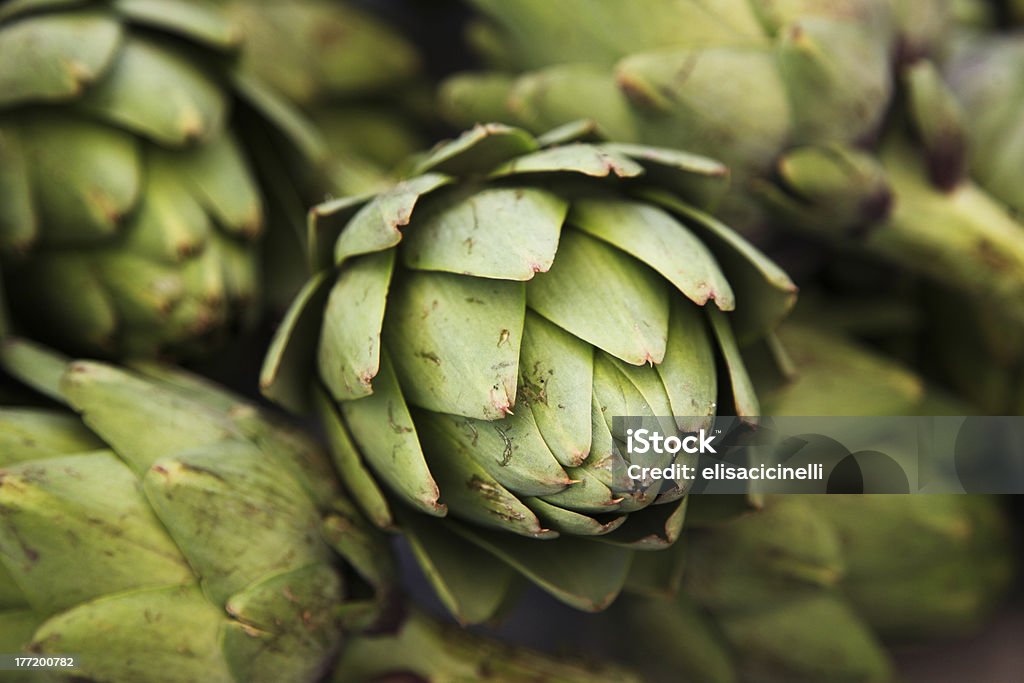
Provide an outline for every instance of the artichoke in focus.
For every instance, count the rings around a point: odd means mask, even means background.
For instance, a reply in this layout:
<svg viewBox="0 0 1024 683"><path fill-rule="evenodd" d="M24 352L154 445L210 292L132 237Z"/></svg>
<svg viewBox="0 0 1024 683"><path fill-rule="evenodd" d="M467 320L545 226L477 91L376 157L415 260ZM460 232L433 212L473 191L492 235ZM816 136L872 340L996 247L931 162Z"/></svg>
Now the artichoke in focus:
<svg viewBox="0 0 1024 683"><path fill-rule="evenodd" d="M179 0L67 1L5 2L0 11L0 247L16 320L24 330L70 350L108 357L202 354L250 323L258 313L261 275L256 241L267 226L268 205L257 179L259 172L240 139L267 129L294 132L296 147L308 151L305 124L258 82L238 75L234 63L244 35L210 5ZM241 111L264 127L258 132L239 123Z"/></svg>
<svg viewBox="0 0 1024 683"><path fill-rule="evenodd" d="M278 331L265 362L261 383L265 395L297 411L314 404L325 426L341 476L365 514L380 527L400 526L409 537L420 563L447 607L465 622L485 620L500 606L517 572L572 606L593 611L607 607L623 586L634 549L662 549L676 540L682 524L686 491L659 480L632 481L616 442L626 439L614 415L657 420L664 434L709 427L716 412L755 416L759 410L739 348L769 333L792 304L796 290L783 272L731 230L696 207L719 194L726 169L710 159L656 148L601 143L587 124L573 124L539 138L503 125L481 125L421 157L412 176L382 194L336 200L312 209L311 246L328 267L306 284Z"/></svg>

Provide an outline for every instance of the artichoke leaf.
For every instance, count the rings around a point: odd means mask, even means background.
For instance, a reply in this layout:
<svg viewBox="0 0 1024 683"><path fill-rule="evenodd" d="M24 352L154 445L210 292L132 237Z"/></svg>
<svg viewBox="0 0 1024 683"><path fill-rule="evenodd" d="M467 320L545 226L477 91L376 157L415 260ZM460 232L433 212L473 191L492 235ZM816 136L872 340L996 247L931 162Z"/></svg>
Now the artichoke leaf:
<svg viewBox="0 0 1024 683"><path fill-rule="evenodd" d="M624 586L633 554L627 549L567 536L543 542L472 528L464 524L452 523L452 530L505 562L557 599L577 609L590 612L600 612L613 602Z"/></svg>
<svg viewBox="0 0 1024 683"><path fill-rule="evenodd" d="M263 227L263 208L257 183L246 164L241 146L233 136L225 134L216 137L207 144L176 154L167 154L168 160L187 179L189 188L195 197L216 220L219 227L232 234L251 239L258 235Z"/></svg>
<svg viewBox="0 0 1024 683"><path fill-rule="evenodd" d="M429 422L432 441L428 457L432 457L438 449L447 449L451 457L473 461L504 487L520 495L529 496L551 495L563 490L572 482L551 453L538 430L531 411L521 410L501 420L487 421L442 414L419 413L416 419L419 426Z"/></svg>
<svg viewBox="0 0 1024 683"><path fill-rule="evenodd" d="M503 162L538 149L538 144L532 136L523 130L499 124L479 124L453 140L442 144L433 150L415 166L414 173L421 174L430 172L454 175L481 174L492 170Z"/></svg>
<svg viewBox="0 0 1024 683"><path fill-rule="evenodd" d="M707 321L701 310L686 301L678 301L673 304L670 316L668 343L664 361L655 367L668 395L670 405L680 430L688 432L711 428L717 405L717 376L714 343L711 339Z"/></svg>
<svg viewBox="0 0 1024 683"><path fill-rule="evenodd" d="M109 74L78 101L80 107L128 130L166 146L181 147L200 141L206 141L223 130L228 105L225 92L218 86L211 74L205 73L191 60L171 50L130 37L125 42Z"/></svg>
<svg viewBox="0 0 1024 683"><path fill-rule="evenodd" d="M497 168L490 174L490 178L500 178L538 173L574 173L597 178L612 176L620 178L632 178L643 174L643 167L627 156L598 145L577 142L544 149L515 158Z"/></svg>
<svg viewBox="0 0 1024 683"><path fill-rule="evenodd" d="M241 433L222 413L194 401L183 398L173 391L161 388L128 372L97 362L77 361L69 364L60 388L68 403L82 415L82 420L100 436L140 475L159 459L187 449L224 442L241 437Z"/></svg>
<svg viewBox="0 0 1024 683"><path fill-rule="evenodd" d="M711 326L722 353L730 382L736 415L743 417L756 417L761 414L759 402L750 377L742 358L730 320L723 313L709 307L706 311L711 322Z"/></svg>
<svg viewBox="0 0 1024 683"><path fill-rule="evenodd" d="M343 593L339 575L328 563L311 565L286 573L274 575L232 596L225 609L233 618L223 635L224 653L236 681L250 681L254 683L275 683L285 680L313 680L322 673L323 662L330 658L341 642L342 634L335 612L335 606L342 602Z"/></svg>
<svg viewBox="0 0 1024 683"><path fill-rule="evenodd" d="M47 102L73 99L80 96L83 90L105 75L122 44L123 32L118 22L100 11L80 11L30 17L0 27L0 53L5 57L0 63L0 108L30 102Z"/></svg>
<svg viewBox="0 0 1024 683"><path fill-rule="evenodd" d="M570 468L566 470L573 483L562 491L555 494L540 497L543 501L567 510L591 514L612 513L618 511L622 498L614 494L601 479L596 472L589 468L583 466Z"/></svg>
<svg viewBox="0 0 1024 683"><path fill-rule="evenodd" d="M190 583L194 575L139 491L135 475L109 450L24 463L0 470L0 525L6 532L0 535L0 557L33 608L47 615L107 594L154 586ZM82 548L102 548L103 552L85 553Z"/></svg>
<svg viewBox="0 0 1024 683"><path fill-rule="evenodd" d="M363 460L351 436L335 406L323 390L315 390L314 395L315 409L324 428L326 440L334 463L348 493L366 517L378 527L385 530L395 525L390 507L381 489Z"/></svg>
<svg viewBox="0 0 1024 683"><path fill-rule="evenodd" d="M599 536L610 533L621 526L627 519L626 514L614 515L604 520L600 520L592 516L563 508L545 501L540 498L527 498L523 501L544 523L560 533L576 536Z"/></svg>
<svg viewBox="0 0 1024 683"><path fill-rule="evenodd" d="M392 250L362 256L345 264L339 271L326 303L317 354L319 375L336 401L356 399L373 393L372 382L380 367L381 336L388 290L393 271L395 256Z"/></svg>
<svg viewBox="0 0 1024 683"><path fill-rule="evenodd" d="M427 419L417 423L425 451L429 454L431 470L440 488L444 502L453 513L480 525L511 532L533 539L548 539L557 537L558 533L544 527L531 510L525 506L517 495L503 486L476 461L451 448L451 436L438 421Z"/></svg>
<svg viewBox="0 0 1024 683"><path fill-rule="evenodd" d="M717 160L677 149L625 143L605 143L602 148L630 157L644 167L646 180L657 186L665 188L699 207L711 207L717 204L729 187L730 176L728 167Z"/></svg>
<svg viewBox="0 0 1024 683"><path fill-rule="evenodd" d="M681 534L686 514L686 497L678 501L656 505L651 505L642 510L632 512L625 523L615 531L598 539L602 542L636 550L661 550L670 546L676 542Z"/></svg>
<svg viewBox="0 0 1024 683"><path fill-rule="evenodd" d="M592 236L604 241L635 257L662 275L695 304L703 306L711 299L721 310L732 310L735 305L732 289L710 250L687 228L665 211L648 203L609 199L585 199L574 202L569 220L574 225Z"/></svg>
<svg viewBox="0 0 1024 683"><path fill-rule="evenodd" d="M264 577L285 572L327 560L330 554L320 534L320 514L297 481L283 472L256 447L245 441L231 441L192 449L158 460L143 477L143 489L155 512L202 579L203 590L216 604L225 604L229 598Z"/></svg>
<svg viewBox="0 0 1024 683"><path fill-rule="evenodd" d="M297 294L274 335L263 363L259 380L261 394L294 412L303 412L309 400L309 387L306 378L310 375L315 362L317 345L320 334L321 314L330 290L329 272L320 272L312 277Z"/></svg>
<svg viewBox="0 0 1024 683"><path fill-rule="evenodd" d="M662 192L646 192L645 196L686 220L711 247L735 291L736 305L733 314L738 338L743 344L773 330L792 308L796 301L797 287L783 270L744 238L711 216L685 204Z"/></svg>
<svg viewBox="0 0 1024 683"><path fill-rule="evenodd" d="M226 50L234 49L240 46L243 37L239 28L212 7L203 4L181 0L114 0L112 4L117 12L134 23L177 34L186 39L202 43L215 49Z"/></svg>
<svg viewBox="0 0 1024 683"><path fill-rule="evenodd" d="M593 381L593 351L592 347L531 311L527 311L520 357L520 385L517 392L519 407L531 410L538 427L554 457L565 467L579 466L589 456L591 440L591 401Z"/></svg>
<svg viewBox="0 0 1024 683"><path fill-rule="evenodd" d="M501 187L473 190L466 194L437 198L417 214L405 237L402 247L403 263L410 268L470 275L480 277L524 281L550 269L558 247L559 237L568 206L564 200L546 191L527 187Z"/></svg>
<svg viewBox="0 0 1024 683"><path fill-rule="evenodd" d="M41 238L49 245L73 246L109 237L117 232L140 198L143 181L143 167L140 151L133 137L119 130L80 118L48 114L38 116L21 124L23 148L30 165L32 188L41 225L46 226Z"/></svg>
<svg viewBox="0 0 1024 683"><path fill-rule="evenodd" d="M451 182L451 177L439 174L424 174L402 181L386 192L378 195L363 205L349 218L349 211L355 206L345 200L333 205L329 204L313 210L311 217L315 225L315 232L333 231L332 227L342 219L345 223L335 244L334 253L334 263L339 266L347 259L357 255L385 250L395 246L402 240L402 232L398 229L409 224L415 207L420 198Z"/></svg>
<svg viewBox="0 0 1024 683"><path fill-rule="evenodd" d="M525 297L522 283L468 277L444 273L413 271L407 273L392 286L391 304L385 317L385 327L388 338L400 341L391 350L397 376L409 403L434 411L485 420L499 419L511 412L516 400L518 366L525 312Z"/></svg>
<svg viewBox="0 0 1024 683"><path fill-rule="evenodd" d="M442 517L446 511L444 505L439 502L439 490L424 455L417 429L396 378L389 353L382 353L379 373L374 384L375 393L359 399L341 403L339 408L348 429L369 467L410 505L427 514Z"/></svg>
<svg viewBox="0 0 1024 683"><path fill-rule="evenodd" d="M450 530L448 526L418 515L398 511L397 515L405 535L420 565L439 598L460 623L465 625L482 623L492 618L502 605L513 585L515 574L513 569L488 552Z"/></svg>
<svg viewBox="0 0 1024 683"><path fill-rule="evenodd" d="M81 657L81 665L75 674L91 680L141 681L153 678L155 672L162 672L161 683L187 683L200 680L210 683L236 683L221 650L221 634L228 621L221 608L210 603L196 586L174 586L117 594L82 604L47 621L37 630L30 650L44 656L73 652ZM162 628L152 628L156 621Z"/></svg>
<svg viewBox="0 0 1024 683"><path fill-rule="evenodd" d="M558 253L554 264L548 273L535 278L526 284L527 301L530 308L565 330L628 363L639 365L650 362L659 363L664 357L668 323L668 293L664 282L651 270L615 248L575 230L563 230Z"/></svg>

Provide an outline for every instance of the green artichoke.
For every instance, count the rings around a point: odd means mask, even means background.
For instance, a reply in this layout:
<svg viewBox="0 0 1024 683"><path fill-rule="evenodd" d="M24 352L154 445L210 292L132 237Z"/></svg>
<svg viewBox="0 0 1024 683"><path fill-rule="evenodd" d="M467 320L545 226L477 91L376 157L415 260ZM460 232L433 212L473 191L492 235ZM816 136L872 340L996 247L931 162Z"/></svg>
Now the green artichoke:
<svg viewBox="0 0 1024 683"><path fill-rule="evenodd" d="M4 3L0 11L0 249L17 319L25 329L74 351L111 356L201 353L250 322L258 311L261 277L257 245L269 208L257 181L257 170L239 139L253 131L238 122L245 111L270 128L294 132L296 148L307 144L305 125L258 83L238 75L232 64L243 37L237 27L207 5L179 0L95 0L71 3L58 0Z"/></svg>
<svg viewBox="0 0 1024 683"><path fill-rule="evenodd" d="M4 368L75 410L6 407L0 411L0 651L79 655L78 677L106 681L315 681L327 671L343 642L341 601L356 594L359 583L380 587L383 597L392 571L373 531L340 497L322 448L299 432L268 417L261 410L193 376L156 365L137 372L88 361L70 362L14 339L3 344ZM346 605L350 621L369 620L374 602L354 600ZM352 563L340 570L332 545Z"/></svg>
<svg viewBox="0 0 1024 683"><path fill-rule="evenodd" d="M761 510L717 526L687 532L682 594L674 603L663 598L624 601L639 658L651 650L663 654L658 666L669 672L663 680L810 683L820 681L879 683L896 680L884 642L958 636L975 631L1003 595L1013 572L1007 521L999 498L976 496L876 496L781 496L769 498Z"/></svg>
<svg viewBox="0 0 1024 683"><path fill-rule="evenodd" d="M538 0L472 0L484 18L474 26L469 38L496 70L450 78L441 91L441 109L459 126L482 120L502 121L539 132L578 118L593 118L611 139L688 150L720 159L731 167L741 194L750 179L765 175L781 152L794 145L839 142L853 143L871 138L882 124L892 91L891 60L897 37L889 0L844 0L840 2L720 1L711 6L698 1L650 0L628 6L614 0L572 0L555 4ZM724 208L746 229L758 220L752 206L733 191Z"/></svg>
<svg viewBox="0 0 1024 683"><path fill-rule="evenodd" d="M715 194L725 176L724 166L702 157L642 146L592 143L593 129L580 123L538 138L502 125L479 126L421 158L413 175L383 194L331 201L311 211L312 246L329 267L313 278L293 304L268 353L261 382L265 395L299 411L311 400L323 419L342 478L365 513L381 527L402 526L445 604L465 622L486 619L501 604L515 570L569 604L594 611L609 605L624 583L633 549L658 549L673 543L682 525L684 490L629 478L615 442L625 438L613 415L660 419L663 428L706 429L717 412L756 416L759 409L738 349L770 331L792 304L796 290L785 274L736 234L692 204Z"/></svg>

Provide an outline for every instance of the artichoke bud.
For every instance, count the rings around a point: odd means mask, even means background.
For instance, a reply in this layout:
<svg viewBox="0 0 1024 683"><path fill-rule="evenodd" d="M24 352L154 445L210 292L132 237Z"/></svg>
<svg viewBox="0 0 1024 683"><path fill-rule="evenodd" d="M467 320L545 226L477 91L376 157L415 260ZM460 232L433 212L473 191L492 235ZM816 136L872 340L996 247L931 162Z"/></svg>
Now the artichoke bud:
<svg viewBox="0 0 1024 683"><path fill-rule="evenodd" d="M233 326L250 324L259 294L256 245L267 208L255 175L256 167L233 136L238 124L232 118L238 82L229 71L241 39L239 28L211 7L189 7L184 11L172 0L164 4L98 2L43 11L34 5L16 7L0 18L0 81L6 84L0 102L0 250L7 278L32 283L12 299L15 324L70 348L106 356L199 354L220 343ZM277 123L283 115L277 102L264 104L257 114Z"/></svg>
<svg viewBox="0 0 1024 683"><path fill-rule="evenodd" d="M881 496L845 496L827 501L809 501L815 513L833 527L841 540L846 573L842 588L860 614L879 634L906 639L964 634L979 625L1012 579L1014 569L1009 547L1008 529L998 498L981 496L937 496L913 497ZM904 551L897 554L891 552L894 543L899 543Z"/></svg>
<svg viewBox="0 0 1024 683"><path fill-rule="evenodd" d="M8 372L72 405L82 418L51 410L0 408L0 576L0 643L14 651L81 654L83 677L120 681L151 681L155 671L175 673L158 680L271 681L315 681L324 676L344 636L337 611L352 588L348 574L337 563L330 546L349 548L348 556L362 561L358 571L380 600L389 593L394 570L387 562L384 541L366 529L360 517L342 503L329 507L337 492L318 444L291 429L279 432L258 408L183 372L151 365L135 373L98 363L72 362L26 343L10 339L3 348L3 365ZM330 536L324 531L325 519L336 519L347 509L346 524L335 524ZM384 603L367 599L367 614ZM132 653L147 653L144 666Z"/></svg>
<svg viewBox="0 0 1024 683"><path fill-rule="evenodd" d="M759 408L738 349L773 327L791 304L795 289L786 275L739 237L676 193L691 188L690 201L706 202L708 182L725 180L723 165L703 157L650 147L601 143L592 124L572 124L538 139L518 129L491 124L477 127L421 157L412 176L377 196L334 201L312 210L312 233L320 259L333 257L333 268L314 278L296 300L265 361L262 385L267 396L302 410L301 366L315 367L318 409L325 418L339 467L366 515L387 526L392 518L382 491L423 514L461 520L436 527L457 529L492 548L537 538L575 543L596 535L626 547L663 547L678 536L683 490L648 476L626 474L630 464L669 465L678 455L666 452L640 456L625 449L627 416L662 433L710 427L719 405L753 416ZM572 605L585 601L530 569L523 572ZM604 595L583 596L598 610L622 587L600 585Z"/></svg>
<svg viewBox="0 0 1024 683"><path fill-rule="evenodd" d="M929 179L941 191L950 191L966 178L968 157L968 144L963 110L943 81L938 71L932 62L922 61L907 68L905 72L909 116L924 150Z"/></svg>
<svg viewBox="0 0 1024 683"><path fill-rule="evenodd" d="M843 234L861 232L886 220L892 205L892 192L883 169L871 155L842 145L797 147L778 161L775 185L760 181L755 185L763 201L782 218L808 230L820 230L827 226L829 232Z"/></svg>

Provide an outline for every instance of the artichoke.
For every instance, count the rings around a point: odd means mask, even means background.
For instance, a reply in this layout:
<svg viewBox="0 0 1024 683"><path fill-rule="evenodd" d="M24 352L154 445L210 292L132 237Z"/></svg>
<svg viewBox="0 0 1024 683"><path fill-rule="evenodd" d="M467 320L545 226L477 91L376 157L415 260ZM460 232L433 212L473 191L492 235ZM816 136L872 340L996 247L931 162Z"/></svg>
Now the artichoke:
<svg viewBox="0 0 1024 683"><path fill-rule="evenodd" d="M832 142L854 143L871 138L882 124L892 91L891 57L896 41L895 21L888 0L844 0L840 2L720 2L711 7L699 1L650 0L628 6L613 0L572 0L555 5L541 0L472 0L484 18L473 25L469 38L495 70L454 76L441 89L441 108L455 124L466 125L479 120L500 120L538 132L580 117L592 117L612 140L670 147L712 156L731 166L740 193L751 179L767 174L781 152L793 145ZM758 214L734 192L725 207L743 229L754 229Z"/></svg>
<svg viewBox="0 0 1024 683"><path fill-rule="evenodd" d="M3 344L4 368L81 414L54 408L0 407L0 651L79 655L77 675L96 681L316 681L327 671L344 639L339 607L346 595L355 595L357 579L386 591L390 570L373 534L338 494L322 448L299 432L268 417L259 409L195 377L157 365L138 373L91 361L70 362L14 339ZM346 608L368 620L373 601L352 601ZM340 570L332 546L341 551L352 564Z"/></svg>
<svg viewBox="0 0 1024 683"><path fill-rule="evenodd" d="M443 601L463 621L486 620L501 604L516 570L573 607L597 611L611 602L622 587L634 549L657 549L672 544L681 529L685 491L658 480L632 481L615 441L626 438L613 415L660 420L661 431L708 429L716 412L755 416L759 409L740 355L740 346L765 336L792 304L796 290L784 273L736 234L692 204L714 196L725 176L724 166L702 157L642 146L601 144L587 125L577 123L538 138L502 125L479 126L421 157L412 176L379 195L334 200L311 211L311 248L327 267L306 285L280 327L265 361L261 384L265 395L297 411L313 404L323 420L341 476L366 515L381 527L401 526Z"/></svg>
<svg viewBox="0 0 1024 683"><path fill-rule="evenodd" d="M687 532L683 593L673 602L662 598L625 601L626 613L642 658L649 650L661 653L665 680L809 683L819 681L878 683L896 680L884 643L963 635L976 630L1002 596L1013 574L1007 521L999 498L976 496L771 496L761 510L714 527Z"/></svg>
<svg viewBox="0 0 1024 683"><path fill-rule="evenodd" d="M5 2L0 10L0 241L5 272L19 323L30 332L74 351L109 356L187 355L204 352L253 319L258 310L261 276L256 245L270 211L257 180L257 170L239 139L254 132L242 119L269 129L288 131L297 149L311 150L306 125L257 81L240 76L232 65L243 37L239 29L209 6L181 0L74 1Z"/></svg>

